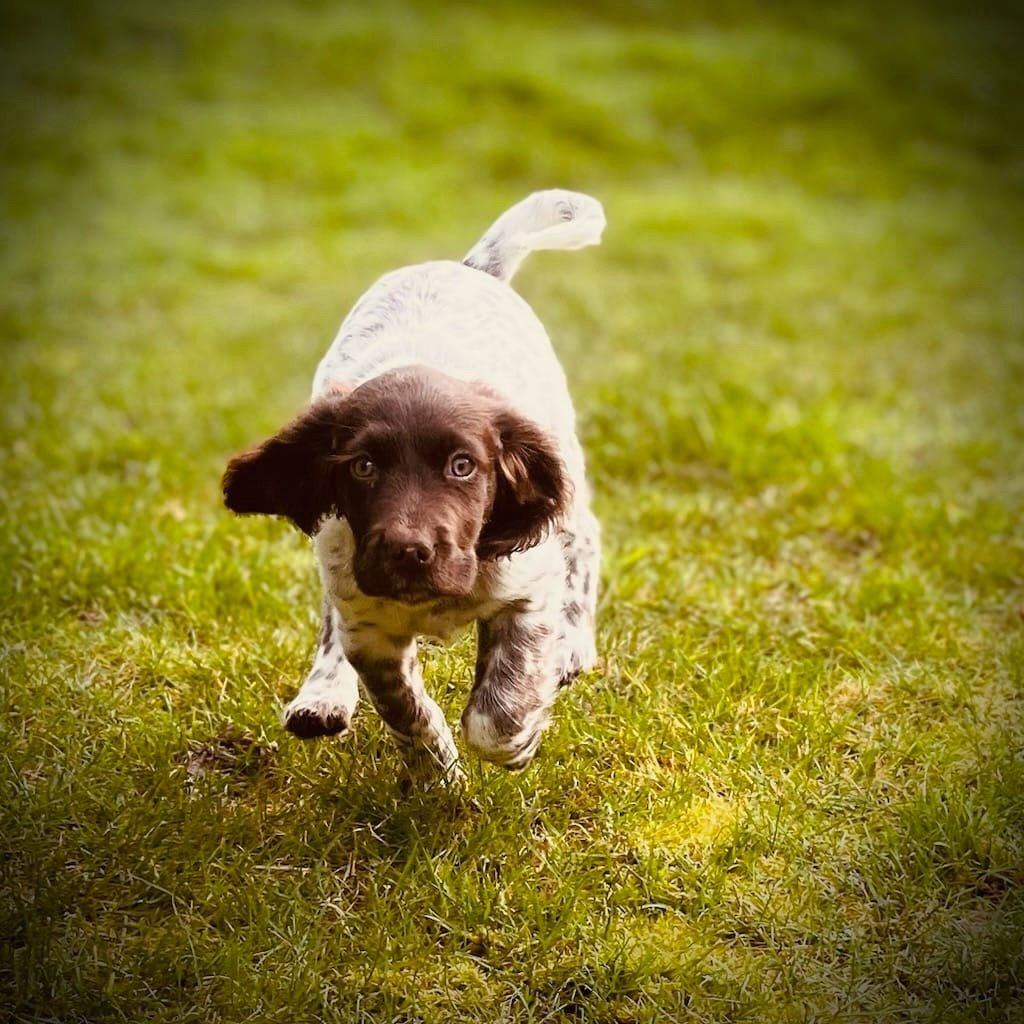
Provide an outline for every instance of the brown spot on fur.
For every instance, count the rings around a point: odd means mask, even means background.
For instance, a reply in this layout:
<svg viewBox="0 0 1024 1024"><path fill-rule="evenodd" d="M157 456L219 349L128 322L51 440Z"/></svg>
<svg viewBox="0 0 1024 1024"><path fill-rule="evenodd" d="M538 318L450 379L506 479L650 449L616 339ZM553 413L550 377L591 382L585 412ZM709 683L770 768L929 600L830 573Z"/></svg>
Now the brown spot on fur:
<svg viewBox="0 0 1024 1024"><path fill-rule="evenodd" d="M388 726L396 732L411 737L421 732L428 721L429 715L424 707L402 677L397 675L389 677L364 677L364 682L368 693L376 709Z"/></svg>
<svg viewBox="0 0 1024 1024"><path fill-rule="evenodd" d="M575 601L571 601L564 605L562 611L564 617L569 624L574 626L577 625L583 616L584 610L581 604Z"/></svg>

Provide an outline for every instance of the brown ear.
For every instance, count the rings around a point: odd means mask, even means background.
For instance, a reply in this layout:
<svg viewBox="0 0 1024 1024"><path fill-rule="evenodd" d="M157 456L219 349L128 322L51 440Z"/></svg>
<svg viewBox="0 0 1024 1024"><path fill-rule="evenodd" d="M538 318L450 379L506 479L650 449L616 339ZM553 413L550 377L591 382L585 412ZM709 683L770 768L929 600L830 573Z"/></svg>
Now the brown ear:
<svg viewBox="0 0 1024 1024"><path fill-rule="evenodd" d="M561 459L551 438L535 424L507 408L499 413L495 422L500 438L500 448L497 463L496 493L490 515L483 528L477 547L478 555L483 558L495 558L533 547L542 540L549 526L566 512L571 498L571 488Z"/></svg>
<svg viewBox="0 0 1024 1024"><path fill-rule="evenodd" d="M338 408L342 398L332 398L312 405L277 434L256 447L231 459L223 476L222 487L225 505L235 513L285 516L306 534L312 534L319 520L327 514L341 514L338 505L340 498L335 482L337 468L331 458L338 426Z"/></svg>

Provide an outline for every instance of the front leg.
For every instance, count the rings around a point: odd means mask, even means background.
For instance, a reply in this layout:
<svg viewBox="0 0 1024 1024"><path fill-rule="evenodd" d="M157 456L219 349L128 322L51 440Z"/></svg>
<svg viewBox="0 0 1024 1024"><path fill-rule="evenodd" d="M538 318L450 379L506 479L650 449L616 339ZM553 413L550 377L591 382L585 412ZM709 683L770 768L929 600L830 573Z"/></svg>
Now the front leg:
<svg viewBox="0 0 1024 1024"><path fill-rule="evenodd" d="M325 600L322 625L314 664L306 680L296 695L283 711L283 721L286 728L297 737L305 739L341 734L348 730L359 698L357 675L344 653L340 617L330 601Z"/></svg>
<svg viewBox="0 0 1024 1024"><path fill-rule="evenodd" d="M426 693L418 660L416 639L379 634L374 630L356 630L346 634L346 653L358 673L366 692L402 753L409 774L415 778L443 777L446 781L459 777L458 753L450 730L441 709Z"/></svg>
<svg viewBox="0 0 1024 1024"><path fill-rule="evenodd" d="M535 755L548 720L548 711L558 691L559 674L557 660L558 621L547 608L537 611L506 611L478 626L478 653L475 684L462 719L463 734L467 744L483 758L511 770L523 769Z"/></svg>

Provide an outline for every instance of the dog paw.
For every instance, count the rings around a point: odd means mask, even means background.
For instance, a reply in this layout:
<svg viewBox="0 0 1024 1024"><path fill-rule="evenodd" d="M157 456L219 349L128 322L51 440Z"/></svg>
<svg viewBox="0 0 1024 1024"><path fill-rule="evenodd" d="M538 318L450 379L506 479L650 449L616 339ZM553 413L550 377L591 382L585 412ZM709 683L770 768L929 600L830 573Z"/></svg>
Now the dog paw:
<svg viewBox="0 0 1024 1024"><path fill-rule="evenodd" d="M562 642L557 663L557 671L558 685L560 689L569 685L575 680L577 676L597 666L598 662L597 650L591 635L582 637L562 638Z"/></svg>
<svg viewBox="0 0 1024 1024"><path fill-rule="evenodd" d="M347 732L350 726L350 713L345 707L333 707L322 704L298 704L294 701L285 708L283 715L283 722L287 730L299 739L311 739L327 736L340 736Z"/></svg>
<svg viewBox="0 0 1024 1024"><path fill-rule="evenodd" d="M467 746L482 759L512 772L522 770L532 761L540 745L543 733L548 723L547 713L544 709L526 716L517 732L510 734L498 726L491 717L474 709L468 709L462 720L462 734Z"/></svg>
<svg viewBox="0 0 1024 1024"><path fill-rule="evenodd" d="M438 788L456 795L464 791L468 780L463 769L457 759L446 766L428 751L405 751L403 758L403 763L398 776L399 791L403 796L418 791L428 791Z"/></svg>

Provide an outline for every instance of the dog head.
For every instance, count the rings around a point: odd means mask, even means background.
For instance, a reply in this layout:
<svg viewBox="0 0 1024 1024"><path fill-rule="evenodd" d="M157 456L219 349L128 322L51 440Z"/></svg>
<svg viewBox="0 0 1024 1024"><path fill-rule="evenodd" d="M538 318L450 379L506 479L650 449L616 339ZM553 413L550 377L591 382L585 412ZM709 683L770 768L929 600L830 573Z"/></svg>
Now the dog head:
<svg viewBox="0 0 1024 1024"><path fill-rule="evenodd" d="M384 373L351 391L319 399L272 438L231 460L222 479L226 506L236 512L286 516L305 533L312 535L324 516L344 516L356 540L354 572L363 593L412 603L441 596L466 596L474 589L480 559L492 559L534 546L566 509L571 491L561 459L551 439L538 427L481 386L460 382L422 366Z"/></svg>

